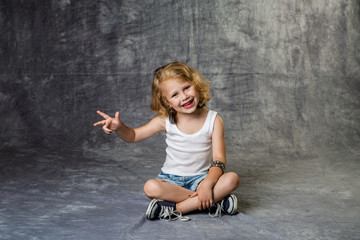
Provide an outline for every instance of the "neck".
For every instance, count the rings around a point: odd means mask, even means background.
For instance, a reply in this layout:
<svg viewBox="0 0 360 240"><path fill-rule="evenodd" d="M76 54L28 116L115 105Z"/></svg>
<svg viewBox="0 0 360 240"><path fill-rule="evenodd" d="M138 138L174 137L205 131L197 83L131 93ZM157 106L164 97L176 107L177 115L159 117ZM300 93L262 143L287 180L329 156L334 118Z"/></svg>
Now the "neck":
<svg viewBox="0 0 360 240"><path fill-rule="evenodd" d="M180 121L179 120L179 118L189 120L201 117L202 115L203 117L203 114L208 112L208 109L205 107L201 108L197 108L193 113L186 114L188 113L177 113L176 116L176 122Z"/></svg>

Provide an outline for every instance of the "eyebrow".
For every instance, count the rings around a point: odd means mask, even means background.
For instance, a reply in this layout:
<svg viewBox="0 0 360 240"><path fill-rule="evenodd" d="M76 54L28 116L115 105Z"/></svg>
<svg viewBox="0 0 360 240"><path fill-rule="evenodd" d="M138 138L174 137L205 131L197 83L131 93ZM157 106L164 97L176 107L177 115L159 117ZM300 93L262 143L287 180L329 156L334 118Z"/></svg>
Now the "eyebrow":
<svg viewBox="0 0 360 240"><path fill-rule="evenodd" d="M192 86L192 83L185 81L185 82L182 87L182 89L183 89L189 86ZM169 95L170 97L174 95L174 94L178 92L178 90L175 90L169 93Z"/></svg>

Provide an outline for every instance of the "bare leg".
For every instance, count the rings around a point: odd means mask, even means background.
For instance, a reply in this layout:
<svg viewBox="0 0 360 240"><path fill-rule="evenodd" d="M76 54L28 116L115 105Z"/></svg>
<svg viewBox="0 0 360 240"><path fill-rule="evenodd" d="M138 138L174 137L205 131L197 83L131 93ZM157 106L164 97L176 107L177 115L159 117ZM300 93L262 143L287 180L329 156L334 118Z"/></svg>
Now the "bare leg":
<svg viewBox="0 0 360 240"><path fill-rule="evenodd" d="M164 180L158 179L150 179L145 183L144 188L144 193L151 199L156 198L158 199L176 203L183 201L188 198L194 192L189 190L168 182Z"/></svg>
<svg viewBox="0 0 360 240"><path fill-rule="evenodd" d="M219 202L236 189L240 183L239 178L237 174L232 172L228 172L230 173L223 174L215 185L213 189L213 192L214 202ZM177 203L176 208L176 209L180 211L184 214L198 209L198 197L194 197L192 198L186 198L186 199L182 201Z"/></svg>
<svg viewBox="0 0 360 240"><path fill-rule="evenodd" d="M198 209L198 197L188 198L193 192L174 184L169 183L164 180L158 179L150 179L145 183L144 188L144 193L151 199L155 198L167 201L176 203L176 209L180 211L184 214ZM215 185L213 189L214 199L215 202L218 202L235 190L239 184L239 178L237 174L233 172L228 172L230 173L223 174Z"/></svg>

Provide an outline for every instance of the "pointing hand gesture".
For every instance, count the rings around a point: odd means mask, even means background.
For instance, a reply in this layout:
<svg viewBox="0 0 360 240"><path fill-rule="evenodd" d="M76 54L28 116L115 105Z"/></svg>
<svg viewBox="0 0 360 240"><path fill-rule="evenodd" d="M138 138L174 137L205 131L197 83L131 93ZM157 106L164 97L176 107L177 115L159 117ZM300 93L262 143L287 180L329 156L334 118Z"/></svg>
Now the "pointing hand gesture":
<svg viewBox="0 0 360 240"><path fill-rule="evenodd" d="M115 117L113 118L106 114L100 111L97 111L98 114L104 118L104 120L94 123L94 126L98 126L102 125L105 133L110 134L114 131L118 130L122 124L119 118L119 112L117 112L115 113Z"/></svg>

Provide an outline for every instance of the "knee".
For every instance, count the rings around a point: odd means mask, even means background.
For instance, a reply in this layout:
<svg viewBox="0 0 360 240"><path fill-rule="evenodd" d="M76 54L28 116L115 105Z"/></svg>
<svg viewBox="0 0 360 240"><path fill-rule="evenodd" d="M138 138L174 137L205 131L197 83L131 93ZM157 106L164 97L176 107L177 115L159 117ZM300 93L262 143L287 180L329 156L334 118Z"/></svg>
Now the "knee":
<svg viewBox="0 0 360 240"><path fill-rule="evenodd" d="M145 184L143 189L146 196L150 198L158 198L158 197L160 194L160 184L157 180L153 179L149 179Z"/></svg>
<svg viewBox="0 0 360 240"><path fill-rule="evenodd" d="M234 172L230 172L228 173L227 174L227 178L229 186L231 186L234 191L238 186L239 186L240 182L239 176Z"/></svg>

